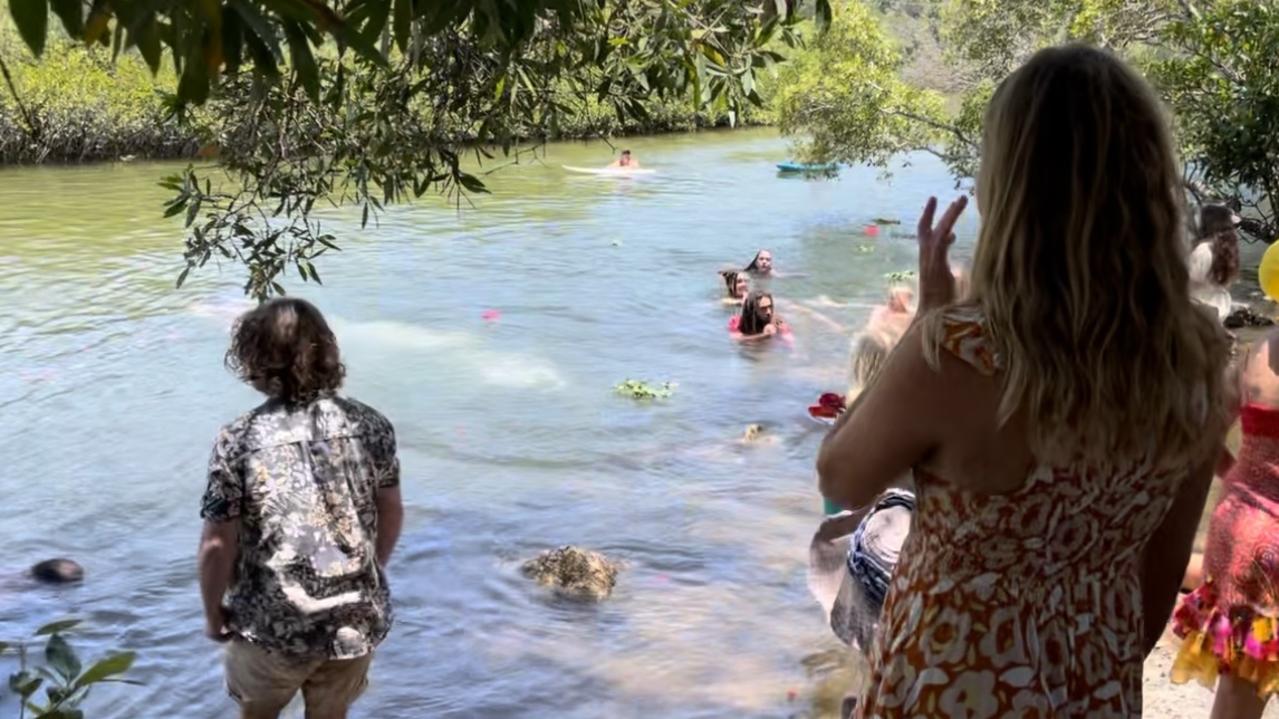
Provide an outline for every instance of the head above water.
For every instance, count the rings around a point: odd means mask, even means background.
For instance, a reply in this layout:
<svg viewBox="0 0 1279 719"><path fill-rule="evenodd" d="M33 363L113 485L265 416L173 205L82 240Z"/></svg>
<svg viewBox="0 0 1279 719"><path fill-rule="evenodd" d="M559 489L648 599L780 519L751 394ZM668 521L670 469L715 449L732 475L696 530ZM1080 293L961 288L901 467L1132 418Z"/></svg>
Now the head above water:
<svg viewBox="0 0 1279 719"><path fill-rule="evenodd" d="M745 271L764 275L770 274L773 268L773 259L771 251L764 249L760 249L749 264L746 266Z"/></svg>
<svg viewBox="0 0 1279 719"><path fill-rule="evenodd" d="M738 326L738 331L745 335L749 336L761 334L766 326L774 320L774 303L772 295L766 292L752 291L746 297L743 303Z"/></svg>
<svg viewBox="0 0 1279 719"><path fill-rule="evenodd" d="M982 308L1006 368L1000 412L1005 421L1020 409L1028 420L1032 450L1045 461L1076 453L1107 467L1157 448L1163 461L1185 460L1206 438L1204 405L1188 399L1200 388L1207 388L1208 412L1217 416L1225 344L1220 331L1191 303L1184 245L1180 172L1162 107L1147 82L1111 54L1082 44L1042 49L999 85L987 108L976 194L982 222L971 270L969 300Z"/></svg>
<svg viewBox="0 0 1279 719"><path fill-rule="evenodd" d="M624 149L621 153L618 161L620 166L626 166L631 164L632 160L632 152L628 149Z"/></svg>
<svg viewBox="0 0 1279 719"><path fill-rule="evenodd" d="M901 313L908 313L912 311L914 306L915 293L913 288L905 284L894 284L889 288L887 305L892 312Z"/></svg>
<svg viewBox="0 0 1279 719"><path fill-rule="evenodd" d="M226 355L226 366L243 380L270 397L292 402L309 400L321 393L335 391L341 386L345 373L335 336L318 309L310 303L297 298L279 298L267 302L241 316L233 329L231 346Z"/></svg>
<svg viewBox="0 0 1279 719"><path fill-rule="evenodd" d="M724 280L728 297L736 299L742 299L749 293L749 285L747 277L744 273L736 271L725 271L720 273Z"/></svg>

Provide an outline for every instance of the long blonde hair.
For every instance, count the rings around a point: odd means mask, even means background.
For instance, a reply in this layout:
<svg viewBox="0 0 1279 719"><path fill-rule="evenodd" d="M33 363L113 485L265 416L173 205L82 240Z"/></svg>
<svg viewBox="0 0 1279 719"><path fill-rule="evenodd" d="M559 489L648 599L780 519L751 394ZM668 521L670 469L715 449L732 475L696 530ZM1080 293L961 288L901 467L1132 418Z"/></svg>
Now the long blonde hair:
<svg viewBox="0 0 1279 719"><path fill-rule="evenodd" d="M1218 324L1191 301L1183 242L1183 203L1178 165L1161 105L1146 82L1111 54L1081 44L1043 49L1000 84L987 109L976 197L983 221L972 265L968 301L983 312L994 347L1003 361L1000 423L1021 411L1028 422L1030 448L1040 461L1083 462L1101 468L1150 458L1162 469L1199 459L1224 423L1223 379L1228 344ZM925 329L929 359L936 361L940 319L934 313Z"/></svg>

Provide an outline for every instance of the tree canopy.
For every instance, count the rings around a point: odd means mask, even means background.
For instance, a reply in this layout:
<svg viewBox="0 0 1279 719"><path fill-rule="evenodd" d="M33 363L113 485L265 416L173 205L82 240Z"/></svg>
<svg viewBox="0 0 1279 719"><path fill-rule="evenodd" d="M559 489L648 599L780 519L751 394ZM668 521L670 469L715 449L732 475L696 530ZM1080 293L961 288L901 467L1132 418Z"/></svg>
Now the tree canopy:
<svg viewBox="0 0 1279 719"><path fill-rule="evenodd" d="M174 193L165 213L184 218L188 231L182 280L211 260L241 262L248 267L247 293L261 298L284 291L282 273L293 268L304 280L320 281L313 260L341 244L312 214L317 203L355 204L368 224L386 204L437 192L485 192L483 181L462 166L468 152L484 161L500 153L518 161L520 150L554 135L558 124L591 103L607 105L621 118L643 118L651 101L679 98L734 115L746 106L760 103L758 76L784 58L774 49L796 43L797 2L782 0L182 0L10 0L11 15L29 49L39 55L50 33L50 10L69 36L120 52L136 50L154 70L167 52L180 79L170 101L172 112L201 129L213 167L194 167L163 182ZM829 0L815 0L810 9L820 27L831 22Z"/></svg>
<svg viewBox="0 0 1279 719"><path fill-rule="evenodd" d="M834 28L783 71L796 76L778 84L784 87L805 86L779 105L779 121L785 131L795 135L811 159L882 163L893 154L908 151L929 151L945 160L958 181L973 177L979 160L982 112L996 84L1035 51L1044 46L1074 40L1093 42L1120 54L1146 74L1171 109L1185 167L1186 186L1200 201L1223 200L1243 208L1245 233L1255 239L1272 242L1279 233L1274 203L1279 194L1279 79L1279 2L1272 0L937 0L915 3L880 1L877 14L859 0L846 0L836 8ZM956 81L959 91L947 97L902 77L901 69L909 50L896 42L888 28L908 10L927 19L947 55L947 67L936 69Z"/></svg>

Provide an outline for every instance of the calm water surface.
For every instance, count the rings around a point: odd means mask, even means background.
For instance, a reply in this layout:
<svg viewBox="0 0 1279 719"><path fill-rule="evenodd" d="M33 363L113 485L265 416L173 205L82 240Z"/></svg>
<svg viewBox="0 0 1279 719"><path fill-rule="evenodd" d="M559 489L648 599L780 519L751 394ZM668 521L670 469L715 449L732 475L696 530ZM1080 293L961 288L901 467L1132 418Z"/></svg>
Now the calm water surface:
<svg viewBox="0 0 1279 719"><path fill-rule="evenodd" d="M461 212L439 199L395 209L363 232L355 212L333 211L326 220L345 248L319 265L327 286L289 284L331 316L348 363L348 392L384 411L397 426L404 471L406 526L390 575L398 617L354 717L785 717L802 715L815 680L804 660L836 646L805 584L807 543L821 513L812 468L821 433L804 411L818 392L845 386L848 334L793 311L795 347L736 348L726 336L718 268L745 264L759 246L773 249L781 273L770 288L783 301L832 299L828 317L852 331L886 290L885 273L914 266L909 228L928 194L952 192L943 168L924 157L885 180L872 169L852 168L830 183L777 177L772 163L787 158L786 144L769 131L668 136L627 142L655 176L627 180L570 175L560 165L603 165L610 157L604 144L551 145L544 161L506 168L489 177L494 194ZM103 689L90 703L94 717L223 717L233 711L222 689L218 648L204 639L194 565L205 460L217 428L259 401L220 366L230 322L243 307L239 267L210 268L181 290L172 289L180 263L182 229L160 217L160 164L0 171L0 543L0 639L18 638L49 619L79 615L87 624L74 641L89 656L116 647L140 652L134 675L147 685ZM597 549L627 563L612 599L589 606L554 599L519 575L520 560L566 542ZM30 562L56 554L78 558L88 569L84 585L62 590L34 587L18 576ZM613 395L611 387L627 377L679 383L674 398L647 406ZM748 423L763 423L777 442L748 448L735 441ZM901 218L905 224L869 238L862 229L875 217ZM970 215L961 226L961 256L968 251L975 223ZM0 692L0 715L13 709L14 696Z"/></svg>

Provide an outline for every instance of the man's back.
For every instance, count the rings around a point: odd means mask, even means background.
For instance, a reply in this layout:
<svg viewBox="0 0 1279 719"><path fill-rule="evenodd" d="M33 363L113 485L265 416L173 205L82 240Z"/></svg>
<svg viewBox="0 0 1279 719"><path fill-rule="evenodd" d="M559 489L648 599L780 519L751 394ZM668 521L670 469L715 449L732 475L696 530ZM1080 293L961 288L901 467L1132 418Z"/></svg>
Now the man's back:
<svg viewBox="0 0 1279 719"><path fill-rule="evenodd" d="M203 501L202 517L213 522L240 517L240 549L235 579L227 595L230 630L257 646L291 656L345 659L366 655L385 637L391 622L389 591L377 557L377 490L397 486L400 477L392 425L380 413L357 401L326 393L308 402L269 401L221 430L210 461L209 485Z"/></svg>

